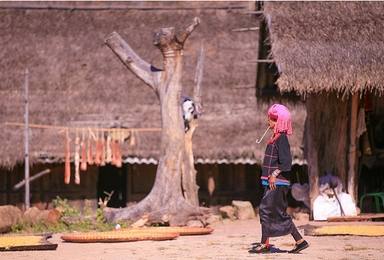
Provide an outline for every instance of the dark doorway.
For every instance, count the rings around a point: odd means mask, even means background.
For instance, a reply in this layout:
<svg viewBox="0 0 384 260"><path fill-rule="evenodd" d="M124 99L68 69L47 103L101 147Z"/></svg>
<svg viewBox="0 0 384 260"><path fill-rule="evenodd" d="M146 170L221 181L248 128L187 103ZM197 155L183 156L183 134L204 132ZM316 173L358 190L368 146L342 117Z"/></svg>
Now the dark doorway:
<svg viewBox="0 0 384 260"><path fill-rule="evenodd" d="M127 198L126 194L127 194L126 176L127 171L126 164L123 164L122 168L118 168L112 165L108 164L107 165L99 168L99 175L97 187L97 197L102 199L103 201L105 197L107 197L113 190L113 194L107 205L109 207L117 208L122 207L126 207Z"/></svg>

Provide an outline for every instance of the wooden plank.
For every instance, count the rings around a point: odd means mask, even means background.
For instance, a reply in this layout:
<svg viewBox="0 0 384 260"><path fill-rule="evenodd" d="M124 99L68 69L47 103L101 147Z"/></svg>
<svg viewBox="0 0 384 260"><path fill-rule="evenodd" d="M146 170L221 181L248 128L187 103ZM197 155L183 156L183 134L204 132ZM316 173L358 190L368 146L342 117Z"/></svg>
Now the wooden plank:
<svg viewBox="0 0 384 260"><path fill-rule="evenodd" d="M329 217L327 218L327 222L339 222L358 221L365 221L373 219L384 218L384 213L380 213L376 214L364 214L356 216L347 216L333 217Z"/></svg>

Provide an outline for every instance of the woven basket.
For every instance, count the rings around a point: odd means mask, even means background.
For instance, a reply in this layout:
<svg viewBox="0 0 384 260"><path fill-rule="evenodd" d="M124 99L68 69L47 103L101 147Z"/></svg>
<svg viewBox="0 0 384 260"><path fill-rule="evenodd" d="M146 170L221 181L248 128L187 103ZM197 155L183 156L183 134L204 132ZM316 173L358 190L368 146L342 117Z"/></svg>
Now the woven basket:
<svg viewBox="0 0 384 260"><path fill-rule="evenodd" d="M113 231L126 232L139 232L143 231L160 232L175 232L180 234L180 236L195 235L204 235L212 233L214 230L213 228L205 227L206 228L194 227L143 227L141 228L124 228L116 229Z"/></svg>
<svg viewBox="0 0 384 260"><path fill-rule="evenodd" d="M178 237L180 233L172 232L149 232L145 231L135 232L130 231L126 232L118 232L111 231L107 232L98 232L82 233L62 235L60 238L67 242L87 243L102 242L129 242L147 240L153 240L158 241L174 239Z"/></svg>

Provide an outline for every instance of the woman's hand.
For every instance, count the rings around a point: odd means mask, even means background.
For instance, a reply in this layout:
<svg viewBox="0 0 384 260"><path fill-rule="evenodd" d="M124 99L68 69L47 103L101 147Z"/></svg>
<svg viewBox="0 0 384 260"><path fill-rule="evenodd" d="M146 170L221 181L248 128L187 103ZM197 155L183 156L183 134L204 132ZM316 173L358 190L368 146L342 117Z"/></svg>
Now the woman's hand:
<svg viewBox="0 0 384 260"><path fill-rule="evenodd" d="M276 187L276 177L272 175L271 175L269 179L269 186L271 190L274 190Z"/></svg>

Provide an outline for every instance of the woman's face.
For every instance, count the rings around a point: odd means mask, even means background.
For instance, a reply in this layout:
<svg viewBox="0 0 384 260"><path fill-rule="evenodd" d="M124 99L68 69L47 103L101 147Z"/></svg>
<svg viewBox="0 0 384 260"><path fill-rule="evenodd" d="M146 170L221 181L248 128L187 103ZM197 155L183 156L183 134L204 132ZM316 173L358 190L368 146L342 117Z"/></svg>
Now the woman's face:
<svg viewBox="0 0 384 260"><path fill-rule="evenodd" d="M277 120L269 117L268 115L268 122L270 129L274 129L275 125Z"/></svg>

